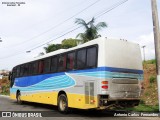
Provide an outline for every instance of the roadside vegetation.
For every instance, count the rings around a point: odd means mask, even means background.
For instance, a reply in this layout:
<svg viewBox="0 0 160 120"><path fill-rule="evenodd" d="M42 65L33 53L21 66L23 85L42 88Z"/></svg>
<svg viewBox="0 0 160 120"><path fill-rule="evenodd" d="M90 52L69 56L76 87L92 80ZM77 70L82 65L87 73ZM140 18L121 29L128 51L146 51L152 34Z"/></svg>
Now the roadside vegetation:
<svg viewBox="0 0 160 120"><path fill-rule="evenodd" d="M127 108L124 110L131 111L144 112L158 112L159 110L159 109L158 105L152 106L153 105L148 105L140 103L139 105L133 108Z"/></svg>
<svg viewBox="0 0 160 120"><path fill-rule="evenodd" d="M10 93L9 88L10 90L10 83L7 76L6 76L1 79L0 80L0 94L5 95L9 95Z"/></svg>

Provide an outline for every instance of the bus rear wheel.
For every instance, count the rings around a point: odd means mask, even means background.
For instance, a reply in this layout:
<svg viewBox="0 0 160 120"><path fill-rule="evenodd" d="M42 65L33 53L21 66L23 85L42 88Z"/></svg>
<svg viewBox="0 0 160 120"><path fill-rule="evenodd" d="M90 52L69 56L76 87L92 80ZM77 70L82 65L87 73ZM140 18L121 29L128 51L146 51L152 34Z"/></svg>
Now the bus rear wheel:
<svg viewBox="0 0 160 120"><path fill-rule="evenodd" d="M58 101L58 110L62 113L68 113L69 109L68 106L68 102L67 98L65 94L61 94L60 96L59 94Z"/></svg>
<svg viewBox="0 0 160 120"><path fill-rule="evenodd" d="M21 95L21 93L19 91L17 94L16 100L17 98L17 103L20 104L22 104Z"/></svg>

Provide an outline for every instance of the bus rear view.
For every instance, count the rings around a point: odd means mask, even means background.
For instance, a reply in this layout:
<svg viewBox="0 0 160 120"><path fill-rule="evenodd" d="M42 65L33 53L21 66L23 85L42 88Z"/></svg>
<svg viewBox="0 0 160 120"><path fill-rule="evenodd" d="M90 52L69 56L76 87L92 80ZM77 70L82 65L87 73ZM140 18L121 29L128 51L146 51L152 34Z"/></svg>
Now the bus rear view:
<svg viewBox="0 0 160 120"><path fill-rule="evenodd" d="M98 66L102 68L104 70L100 73L102 77L102 78L99 84L100 84L99 97L99 107L110 106L114 105L119 106L127 107L130 106L135 106L139 104L140 97L141 93L141 85L143 78L143 72L141 54L140 48L138 44L132 43L125 40L117 40L111 39L107 40L106 38L99 46L99 51Z"/></svg>

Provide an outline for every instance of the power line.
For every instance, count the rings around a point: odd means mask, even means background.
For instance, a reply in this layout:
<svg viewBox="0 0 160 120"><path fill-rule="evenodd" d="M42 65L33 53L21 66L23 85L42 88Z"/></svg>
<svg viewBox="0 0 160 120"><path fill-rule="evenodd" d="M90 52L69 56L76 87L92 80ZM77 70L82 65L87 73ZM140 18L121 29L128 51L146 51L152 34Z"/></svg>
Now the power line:
<svg viewBox="0 0 160 120"><path fill-rule="evenodd" d="M31 51L38 48L51 42L64 36L82 27L83 26L80 26L68 32L64 33L64 34L53 39L49 41L38 46L29 50L30 51Z"/></svg>
<svg viewBox="0 0 160 120"><path fill-rule="evenodd" d="M106 10L101 14L94 18L98 18L109 12L123 4L127 2L129 0L125 0L123 1L122 1L114 5L113 6L113 7L107 10Z"/></svg>
<svg viewBox="0 0 160 120"><path fill-rule="evenodd" d="M83 26L78 26L80 27L76 27L76 28L71 30L67 32L62 35L59 36L55 38L40 45L29 50L27 51L31 51L43 46L44 45L45 45L53 41L66 35L82 27ZM127 2L129 0L125 0L121 2L119 2L115 4L110 8L103 12L102 14L98 15L97 15L96 19L100 17L114 9ZM0 58L0 59L4 59L7 58L12 57L12 56L8 56L6 57ZM12 55L15 56L18 54L24 53L24 51L22 52L20 52L15 55Z"/></svg>
<svg viewBox="0 0 160 120"><path fill-rule="evenodd" d="M52 41L62 37L80 28L82 26L80 26L76 28L71 30L72 31L69 31L60 36L57 37L51 40L40 45L29 50L30 51L31 51L38 48L51 42ZM18 52L17 53L16 55L14 54L13 56L16 56L20 54L24 53L24 52L26 49L22 50ZM1 58L0 59L5 59L11 57L13 57L11 55ZM22 51L23 51L23 52L22 52Z"/></svg>
<svg viewBox="0 0 160 120"><path fill-rule="evenodd" d="M104 10L98 13L97 17L94 18L96 19L109 12L115 8L123 4L129 0L123 0L125 1L121 1L115 4L110 8ZM51 42L59 38L61 37L57 37L58 38L53 39L46 43L42 44L42 46ZM65 32L65 34L61 36L62 37L67 34ZM74 26L70 27L72 28L76 26ZM30 51L33 50L32 48ZM75 25L77 26L79 25ZM96 16L96 15L95 14L95 16ZM87 20L88 20L88 19L87 18ZM80 27L78 27L78 28L79 28ZM71 29L71 31L72 31L72 30ZM68 35L68 32L67 33ZM70 33L70 32L69 31L69 33Z"/></svg>
<svg viewBox="0 0 160 120"><path fill-rule="evenodd" d="M47 33L52 30L58 27L71 19L83 12L91 7L100 1L102 0L96 0L96 1L86 7L72 16L63 21L59 23L47 30L33 37L32 38L22 42L18 44L13 46L13 47L16 46L23 44L32 40L39 37L44 34Z"/></svg>
<svg viewBox="0 0 160 120"><path fill-rule="evenodd" d="M30 51L31 51L38 48L51 42L57 39L62 37L67 34L72 32L80 28L81 27L83 27L81 26L79 27L78 27L60 36L45 43L36 47L29 50ZM94 18L96 18L96 19L107 13L116 8L128 1L129 0L125 0L121 2L117 4L117 3L112 7L110 9L106 9L108 10L106 11L105 12L101 14Z"/></svg>
<svg viewBox="0 0 160 120"><path fill-rule="evenodd" d="M58 12L54 15L51 16L51 17L39 22L32 25L32 27L35 26L35 25L39 25L41 23L45 22L54 17L55 18L60 15L61 15L67 11L69 10L69 11L73 9L74 8L78 8L76 7L81 5L79 4L82 4L86 2L87 1L89 0L84 0L82 1L81 1L78 3L69 7L68 7L62 11ZM27 27L30 29L31 27ZM27 30L29 29L24 29ZM24 32L26 32L25 30ZM71 8L71 9L70 10L70 8Z"/></svg>

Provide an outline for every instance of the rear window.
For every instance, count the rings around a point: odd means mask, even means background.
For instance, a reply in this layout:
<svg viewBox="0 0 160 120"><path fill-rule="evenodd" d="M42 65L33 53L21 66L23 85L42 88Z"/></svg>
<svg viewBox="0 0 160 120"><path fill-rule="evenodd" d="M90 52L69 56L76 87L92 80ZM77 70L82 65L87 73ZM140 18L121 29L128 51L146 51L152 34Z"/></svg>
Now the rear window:
<svg viewBox="0 0 160 120"><path fill-rule="evenodd" d="M91 47L93 48L88 48L87 51L87 67L90 67L88 68L92 67L91 68L96 67L97 56L97 52L96 47Z"/></svg>

